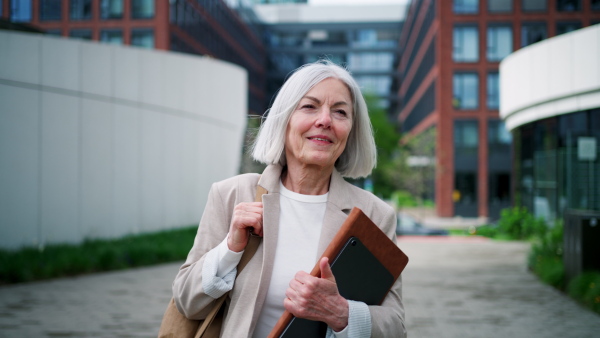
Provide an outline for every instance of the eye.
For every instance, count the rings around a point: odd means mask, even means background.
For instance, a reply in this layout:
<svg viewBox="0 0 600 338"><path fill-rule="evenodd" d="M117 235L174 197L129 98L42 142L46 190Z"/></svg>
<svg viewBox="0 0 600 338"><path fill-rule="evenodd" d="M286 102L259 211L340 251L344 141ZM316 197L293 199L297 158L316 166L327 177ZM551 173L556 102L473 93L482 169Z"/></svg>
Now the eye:
<svg viewBox="0 0 600 338"><path fill-rule="evenodd" d="M339 109L334 111L337 115L338 115L342 117L346 117L347 115L346 111L344 110Z"/></svg>

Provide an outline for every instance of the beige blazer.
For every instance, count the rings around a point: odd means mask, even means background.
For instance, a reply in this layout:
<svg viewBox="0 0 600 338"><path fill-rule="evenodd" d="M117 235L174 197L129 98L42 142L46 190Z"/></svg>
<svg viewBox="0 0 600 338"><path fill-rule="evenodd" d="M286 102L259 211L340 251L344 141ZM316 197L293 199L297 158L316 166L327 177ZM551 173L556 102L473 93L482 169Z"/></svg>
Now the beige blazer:
<svg viewBox="0 0 600 338"><path fill-rule="evenodd" d="M254 330L255 325L264 303L273 268L279 221L279 184L282 168L277 165L269 165L262 174L244 174L230 178L212 185L194 244L185 262L181 267L173 284L173 296L178 309L189 318L201 319L206 316L214 299L204 293L202 285L202 265L206 253L221 243L228 233L234 206L242 202L253 202L257 184L265 188L269 193L263 196L263 240L256 253L242 272L238 275L230 295L229 303L221 337L251 337ZM396 215L393 209L374 195L346 182L335 169L330 182L330 188L318 250L317 258L321 255L340 227L353 207L357 206L395 242ZM401 278L399 278L381 306L369 306L372 324L372 337L405 337L404 312L401 293Z"/></svg>

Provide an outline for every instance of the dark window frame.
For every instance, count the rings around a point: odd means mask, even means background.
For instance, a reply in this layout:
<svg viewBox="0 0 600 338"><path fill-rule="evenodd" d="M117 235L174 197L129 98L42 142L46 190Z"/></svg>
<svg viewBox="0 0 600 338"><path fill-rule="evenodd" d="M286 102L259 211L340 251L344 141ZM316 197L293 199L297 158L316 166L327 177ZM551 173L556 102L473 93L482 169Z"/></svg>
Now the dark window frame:
<svg viewBox="0 0 600 338"><path fill-rule="evenodd" d="M39 21L62 21L62 0L39 0Z"/></svg>
<svg viewBox="0 0 600 338"><path fill-rule="evenodd" d="M144 48L154 49L156 44L155 37L155 31L153 28L149 27L147 28L132 28L130 31L130 45L139 47ZM141 45L134 44L135 39L135 35L140 33L144 33L145 32L150 32L152 35L152 46L149 47Z"/></svg>
<svg viewBox="0 0 600 338"><path fill-rule="evenodd" d="M130 11L131 11L130 15L132 19L152 19L155 17L156 13L156 0L131 0L130 3ZM140 9L144 6L141 6L146 2L148 2L152 4L152 13L150 14L146 14L140 13Z"/></svg>
<svg viewBox="0 0 600 338"><path fill-rule="evenodd" d="M522 22L521 27L521 48L525 47L530 45L544 40L548 38L548 23L543 21L533 21L529 22ZM525 44L526 40L529 42L525 37L525 28L527 28L528 27L543 27L544 29L544 37L540 40L536 41Z"/></svg>
<svg viewBox="0 0 600 338"><path fill-rule="evenodd" d="M479 45L481 40L480 38L479 25L476 23L461 23L453 26L452 43L452 59L454 62L461 63L474 63L479 62L480 58L480 45ZM455 48L454 50L455 42L455 30L459 28L473 28L477 33L477 38L476 59L474 60L470 60L466 61L460 60L455 59L454 54Z"/></svg>
<svg viewBox="0 0 600 338"><path fill-rule="evenodd" d="M479 5L479 0L474 0L475 5L475 9L473 10L465 10L461 8L468 8L469 4L465 4L466 1L460 0L453 0L452 5L453 12L454 14L463 15L469 15L478 14L480 10Z"/></svg>
<svg viewBox="0 0 600 338"><path fill-rule="evenodd" d="M453 74L452 83L452 106L455 110L462 111L476 110L480 108L481 102L479 95L479 89L481 85L481 81L480 81L478 72L472 71L458 71ZM475 100L476 102L474 106L464 106L460 100L456 95L456 85L455 80L457 76L466 76L469 75L474 75L474 79L476 79L476 87L475 91L476 95ZM461 90L463 89L461 86Z"/></svg>
<svg viewBox="0 0 600 338"><path fill-rule="evenodd" d="M514 38L514 31L512 23L502 22L492 22L487 25L486 30L486 51L485 55L487 61L492 62L498 62L502 61L505 57L509 55L515 51L514 44L515 39ZM495 58L491 59L489 56L490 50L490 29L494 28L506 28L510 29L510 36L511 42L510 40L511 51L506 55L500 58Z"/></svg>
<svg viewBox="0 0 600 338"><path fill-rule="evenodd" d="M521 5L521 10L526 13L547 13L548 11L548 0L543 0L545 1L545 5L543 9L529 9L525 8L525 0L519 2Z"/></svg>
<svg viewBox="0 0 600 338"><path fill-rule="evenodd" d="M513 0L503 0L507 3L510 4L510 9L506 10L490 10L490 2L491 2L495 0L487 0L487 12L493 14L507 14L514 13L515 11Z"/></svg>

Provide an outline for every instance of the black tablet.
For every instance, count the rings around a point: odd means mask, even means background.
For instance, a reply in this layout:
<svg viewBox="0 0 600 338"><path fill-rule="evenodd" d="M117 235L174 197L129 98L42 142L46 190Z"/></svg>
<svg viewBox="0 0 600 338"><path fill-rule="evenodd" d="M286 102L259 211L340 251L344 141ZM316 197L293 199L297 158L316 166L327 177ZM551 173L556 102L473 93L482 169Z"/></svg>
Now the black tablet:
<svg viewBox="0 0 600 338"><path fill-rule="evenodd" d="M359 239L355 237L350 237L340 252L330 265L336 281L340 295L349 300L360 301L370 305L377 305L381 304L388 291L392 286L395 280L392 274L385 268ZM280 337L289 338L325 337L327 326L324 322L308 320L294 317L290 322Z"/></svg>

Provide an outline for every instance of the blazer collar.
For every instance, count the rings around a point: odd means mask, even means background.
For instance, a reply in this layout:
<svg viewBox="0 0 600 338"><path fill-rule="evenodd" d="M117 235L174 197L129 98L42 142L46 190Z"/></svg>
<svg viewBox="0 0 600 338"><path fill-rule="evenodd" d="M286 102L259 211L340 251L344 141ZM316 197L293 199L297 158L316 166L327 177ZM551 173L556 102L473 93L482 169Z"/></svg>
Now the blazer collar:
<svg viewBox="0 0 600 338"><path fill-rule="evenodd" d="M351 210L354 206L352 202L350 184L346 182L339 172L334 168L330 181L328 203L332 203L338 210ZM266 167L257 184L265 188L270 193L278 193L280 189L281 174L283 170L282 166L278 164L271 164Z"/></svg>
<svg viewBox="0 0 600 338"><path fill-rule="evenodd" d="M272 164L267 166L260 177L258 184L259 185L267 190L268 193L279 193L280 187L281 174L283 169L281 165L277 164Z"/></svg>

